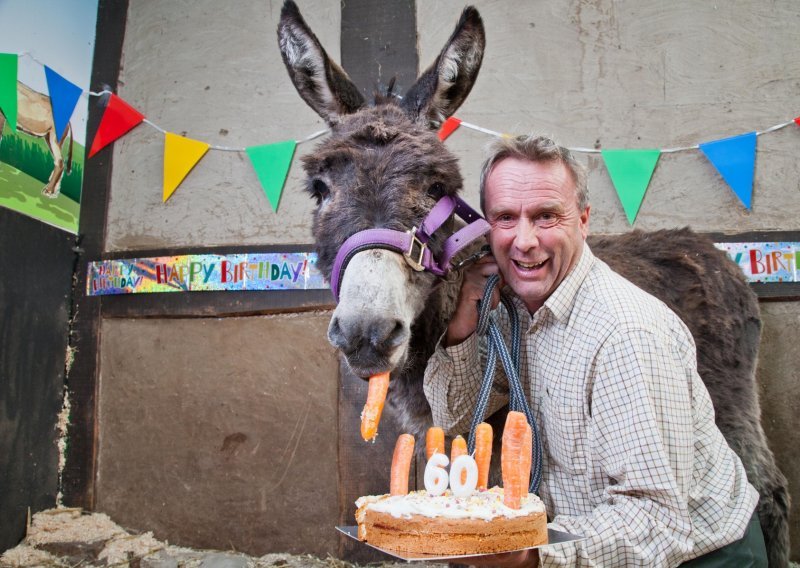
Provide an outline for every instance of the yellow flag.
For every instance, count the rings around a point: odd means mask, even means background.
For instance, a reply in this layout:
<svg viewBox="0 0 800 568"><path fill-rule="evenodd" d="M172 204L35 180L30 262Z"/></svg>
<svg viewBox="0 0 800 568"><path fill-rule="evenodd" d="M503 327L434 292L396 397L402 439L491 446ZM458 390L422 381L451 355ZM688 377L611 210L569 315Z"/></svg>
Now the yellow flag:
<svg viewBox="0 0 800 568"><path fill-rule="evenodd" d="M167 132L165 136L163 186L163 201L166 202L183 180L209 149L209 144L187 138Z"/></svg>

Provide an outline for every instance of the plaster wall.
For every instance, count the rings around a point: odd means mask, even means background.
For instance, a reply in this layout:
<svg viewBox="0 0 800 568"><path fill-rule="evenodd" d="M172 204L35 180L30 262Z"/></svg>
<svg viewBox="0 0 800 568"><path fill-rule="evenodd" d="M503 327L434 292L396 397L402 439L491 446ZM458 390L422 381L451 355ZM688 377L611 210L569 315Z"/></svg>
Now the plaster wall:
<svg viewBox="0 0 800 568"><path fill-rule="evenodd" d="M303 138L327 126L302 100L291 85L278 49L276 31L282 1L248 1L221 4L212 0L161 2L137 1L129 3L118 95L164 130L215 145L239 148ZM273 211L245 152L209 150L166 203L162 203L163 134L143 123L114 144L114 162L107 226L106 249L110 251L195 246L302 243L310 242L311 199L301 191L299 157L313 150L314 142L298 145L277 214ZM340 8L338 2L311 0L302 3L303 14L333 58L339 59Z"/></svg>
<svg viewBox="0 0 800 568"><path fill-rule="evenodd" d="M465 121L502 133L545 133L571 148L667 148L682 147L767 128L797 117L800 80L800 10L793 0L769 2L661 2L654 0L632 2L560 0L540 2L505 2L476 0L487 30L487 49L478 81L457 116ZM800 207L800 162L796 160L800 131L795 125L759 137L752 212L745 209L709 162L696 150L661 155L634 226L644 230L688 226L703 231L787 230L795 227ZM599 154L581 154L590 171L591 231L603 233L624 232L630 227ZM460 6L450 2L417 2L420 66L430 65L450 33ZM469 201L477 204L478 175L485 145L492 137L462 127L446 141L461 161Z"/></svg>
<svg viewBox="0 0 800 568"><path fill-rule="evenodd" d="M676 148L766 128L794 118L800 79L800 12L793 1L710 3L645 1L629 3L553 0L535 3L476 1L487 27L487 51L477 84L457 116L476 125L506 133L545 132L572 148ZM280 58L274 33L281 2L238 2L225 11L207 0L187 4L180 2L131 2L125 38L119 95L165 130L217 145L242 147L304 137L326 127L293 90ZM163 135L144 124L116 142L106 248L111 251L189 246L301 243L310 241L309 223L312 201L302 192L299 159L293 161L278 213L273 212L244 153L210 150L166 203L161 202ZM732 231L789 229L800 210L800 163L795 159L800 130L793 126L759 137L752 212L745 209L709 162L696 150L662 155L636 221L636 228L651 229L689 225L701 231ZM582 154L589 170L594 232L625 232L629 225L599 154ZM450 2L418 2L417 21L421 67L431 63L451 31L462 5ZM467 200L477 204L477 178L488 135L462 128L446 142L462 162ZM303 14L330 54L338 61L340 10L337 2L313 0L302 3ZM314 141L298 146L296 158L314 150Z"/></svg>
<svg viewBox="0 0 800 568"><path fill-rule="evenodd" d="M797 451L798 429L800 425L800 376L798 372L796 355L800 325L800 302L761 302L763 327L758 369L759 393L762 411L762 425L779 467L788 479L788 489L793 501L790 511L790 535L792 546L791 559L797 562L800 558L800 456Z"/></svg>
<svg viewBox="0 0 800 568"><path fill-rule="evenodd" d="M334 352L324 340L330 312L259 317L152 320L148 319L107 319L102 326L98 451L97 508L127 528L154 532L155 537L185 546L237 550L259 555L271 552L313 553L323 558L336 552L338 537L332 527L338 523L337 425L338 368Z"/></svg>

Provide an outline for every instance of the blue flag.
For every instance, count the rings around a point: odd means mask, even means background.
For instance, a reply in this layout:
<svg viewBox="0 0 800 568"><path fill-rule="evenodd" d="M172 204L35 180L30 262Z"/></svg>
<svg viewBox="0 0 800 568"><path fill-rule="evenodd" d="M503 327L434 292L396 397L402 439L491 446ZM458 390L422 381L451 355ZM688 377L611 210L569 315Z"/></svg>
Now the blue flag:
<svg viewBox="0 0 800 568"><path fill-rule="evenodd" d="M699 148L721 175L747 209L751 209L757 134L752 132L736 136L700 144Z"/></svg>
<svg viewBox="0 0 800 568"><path fill-rule="evenodd" d="M45 66L45 70L51 104L56 132L57 137L60 140L68 124L82 92L81 88L75 85L57 73L47 66Z"/></svg>

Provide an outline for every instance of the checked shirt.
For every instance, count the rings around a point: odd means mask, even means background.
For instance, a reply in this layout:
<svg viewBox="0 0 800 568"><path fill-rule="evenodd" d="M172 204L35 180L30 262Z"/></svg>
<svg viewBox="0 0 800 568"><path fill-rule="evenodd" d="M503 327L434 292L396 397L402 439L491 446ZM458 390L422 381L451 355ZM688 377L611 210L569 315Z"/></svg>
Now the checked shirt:
<svg viewBox="0 0 800 568"><path fill-rule="evenodd" d="M582 257L570 273L533 316L509 289L522 324L521 381L541 432L544 457L540 495L547 509L551 528L585 536L584 541L541 549L541 566L674 566L742 538L759 496L748 482L742 464L716 426L708 392L697 373L695 345L687 327L666 305L615 273L584 245ZM458 345L443 349L440 343L427 366L423 387L433 410L433 422L452 436L469 430L483 372L481 340L474 335ZM508 403L508 384L499 362L487 415ZM509 319L501 303L495 313L506 342L510 342Z"/></svg>

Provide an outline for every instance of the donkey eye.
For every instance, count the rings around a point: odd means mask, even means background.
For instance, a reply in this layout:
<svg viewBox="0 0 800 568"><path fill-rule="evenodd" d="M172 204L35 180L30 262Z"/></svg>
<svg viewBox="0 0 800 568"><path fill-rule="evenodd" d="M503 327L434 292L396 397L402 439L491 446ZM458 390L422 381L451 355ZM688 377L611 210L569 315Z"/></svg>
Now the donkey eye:
<svg viewBox="0 0 800 568"><path fill-rule="evenodd" d="M321 204L323 200L329 196L330 192L329 188L325 182L320 179L314 179L311 185L311 190L312 196L317 200L317 205Z"/></svg>
<svg viewBox="0 0 800 568"><path fill-rule="evenodd" d="M436 182L429 187L427 191L427 195L437 200L444 196L445 190L444 186L441 182Z"/></svg>

